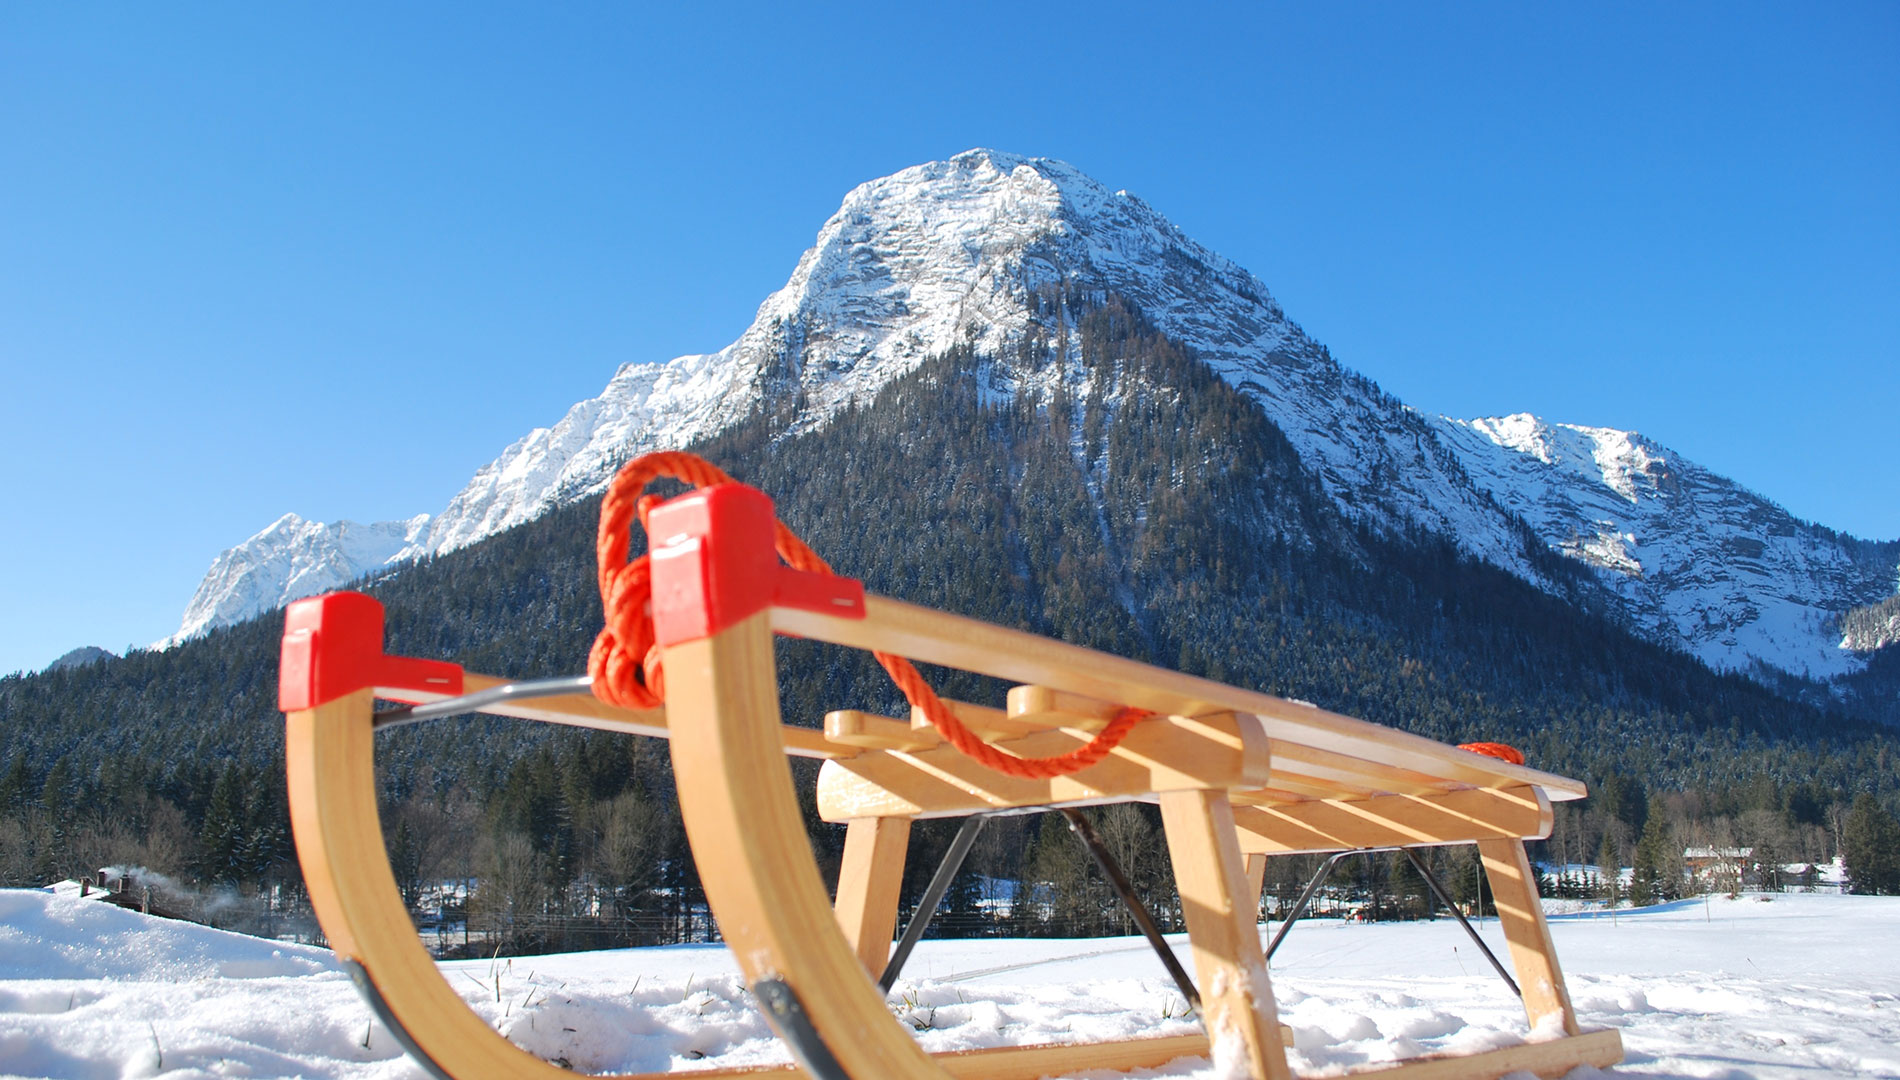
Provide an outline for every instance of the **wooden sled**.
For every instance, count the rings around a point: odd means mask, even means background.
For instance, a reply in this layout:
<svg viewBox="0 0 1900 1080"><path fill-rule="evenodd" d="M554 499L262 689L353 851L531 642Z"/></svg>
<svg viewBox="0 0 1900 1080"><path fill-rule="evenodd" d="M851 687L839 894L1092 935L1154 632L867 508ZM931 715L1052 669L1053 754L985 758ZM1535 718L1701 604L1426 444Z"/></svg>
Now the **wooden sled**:
<svg viewBox="0 0 1900 1080"><path fill-rule="evenodd" d="M1583 797L1581 783L1314 708L872 595L851 582L783 568L772 550L770 500L739 484L687 494L653 511L653 608L667 678L665 710L614 709L584 692L530 699L450 664L384 655L381 606L362 594L338 593L293 604L287 614L281 682L293 830L314 906L325 933L379 1016L432 1075L462 1079L572 1075L515 1047L467 1008L425 952L399 898L376 812L373 748L377 698L481 712L668 738L684 824L709 904L748 986L791 1051L795 1066L694 1071L711 1078L803 1073L817 1080L1000 1080L1157 1066L1186 1055L1211 1055L1221 1074L1287 1079L1289 1072L1257 926L1260 863L1267 854L1473 842L1480 847L1536 1042L1468 1056L1419 1059L1363 1071L1398 1078L1493 1077L1524 1069L1546 1077L1622 1059L1616 1031L1580 1032L1540 908L1522 840L1549 834L1552 801ZM919 818L1132 800L1158 802L1189 934L1205 1036L926 1054L893 1016L874 978L891 946L909 823ZM774 633L887 652L1016 682L1005 710L956 706L966 723L1022 757L1049 756L1079 745L1124 705L1152 711L1105 760L1066 777L1030 781L993 772L907 722L855 713L832 714L824 731L781 724L773 652ZM785 755L822 758L817 797L822 817L848 826L835 907L811 856Z"/></svg>

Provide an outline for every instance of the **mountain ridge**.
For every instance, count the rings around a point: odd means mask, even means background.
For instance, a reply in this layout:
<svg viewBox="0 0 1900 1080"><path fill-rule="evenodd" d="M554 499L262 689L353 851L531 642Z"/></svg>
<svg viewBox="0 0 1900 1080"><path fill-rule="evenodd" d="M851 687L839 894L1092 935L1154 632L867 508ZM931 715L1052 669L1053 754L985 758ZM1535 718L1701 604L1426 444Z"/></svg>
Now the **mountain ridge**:
<svg viewBox="0 0 1900 1080"><path fill-rule="evenodd" d="M602 393L508 447L396 552L359 571L454 550L598 490L620 461L635 453L709 436L764 408L784 412L789 429L813 428L956 343L1005 357L1062 322L1065 295L1126 295L1165 333L1190 346L1217 375L1262 404L1348 518L1384 532L1423 530L1451 537L1464 551L1546 589L1557 587L1529 546L1535 542L1589 567L1635 628L1725 669L1767 666L1817 679L1856 671L1860 654L1840 646L1839 616L1892 596L1900 544L1859 541L1797 521L1772 503L1633 433L1548 423L1525 416L1468 421L1420 414L1341 364L1288 317L1257 277L1187 237L1139 198L1109 189L1062 162L975 150L865 183L848 194L782 288L765 299L744 335L719 352L620 367ZM175 639L290 598L288 580L276 595L255 583L240 601L195 602ZM274 526L219 558L254 548L241 562L305 574L297 560L264 555ZM345 544L310 534L300 539L307 560L336 564ZM1596 476L1580 468L1586 444Z"/></svg>

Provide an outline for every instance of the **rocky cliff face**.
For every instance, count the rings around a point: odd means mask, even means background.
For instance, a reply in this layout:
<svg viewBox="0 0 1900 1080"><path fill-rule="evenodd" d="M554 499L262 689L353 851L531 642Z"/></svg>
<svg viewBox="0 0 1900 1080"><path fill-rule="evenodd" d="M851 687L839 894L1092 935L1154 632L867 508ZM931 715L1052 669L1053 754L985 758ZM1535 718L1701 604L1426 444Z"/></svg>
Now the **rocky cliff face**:
<svg viewBox="0 0 1900 1080"><path fill-rule="evenodd" d="M1379 531L1423 530L1451 536L1469 553L1542 585L1538 544L1593 566L1635 627L1724 667L1768 666L1824 677L1854 668L1857 654L1841 648L1840 613L1892 596L1900 544L1866 544L1800 523L1750 492L1630 433L1543 424L1530 416L1460 422L1418 414L1338 362L1288 318L1259 279L1184 235L1136 196L1110 190L1063 163L978 150L867 183L853 191L740 339L719 352L621 368L598 397L577 404L553 427L532 431L484 469L433 519L350 528L405 540L397 549L305 533L324 528L286 518L218 559L181 627L181 637L320 590L392 561L455 549L598 490L619 463L642 450L687 444L759 410L775 411L795 428L817 425L925 360L963 344L1005 361L1032 340L1061 342L1071 331L1062 298L1119 294L1257 403L1285 433L1324 489L1353 520ZM997 392L1053 394L1053 375L1003 363Z"/></svg>
<svg viewBox="0 0 1900 1080"><path fill-rule="evenodd" d="M1781 507L1633 432L1543 422L1528 414L1467 421L1441 419L1440 430L1477 484L1513 513L1522 516L1552 548L1598 569L1636 625L1720 668L1744 670L1759 662L1819 679L1856 669L1860 658L1842 642L1842 613L1893 592L1900 545L1862 542L1795 519Z"/></svg>

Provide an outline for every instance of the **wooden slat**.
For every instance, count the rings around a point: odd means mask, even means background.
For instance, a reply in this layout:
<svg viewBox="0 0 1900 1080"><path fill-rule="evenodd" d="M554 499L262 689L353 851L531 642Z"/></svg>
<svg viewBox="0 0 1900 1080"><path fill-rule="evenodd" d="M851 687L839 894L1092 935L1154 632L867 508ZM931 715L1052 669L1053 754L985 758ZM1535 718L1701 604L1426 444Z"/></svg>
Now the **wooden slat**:
<svg viewBox="0 0 1900 1080"><path fill-rule="evenodd" d="M1533 1029L1556 1020L1566 1034L1575 1035L1580 1031L1538 897L1535 874L1530 865L1521 839L1480 840L1477 844L1492 891L1501 926L1509 946L1528 1021Z"/></svg>
<svg viewBox="0 0 1900 1080"><path fill-rule="evenodd" d="M1027 722L1011 717L1002 710L950 699L941 699L949 710L963 725L986 741L994 741L1025 736L1046 729L1052 725ZM911 728L935 732L934 727L919 708L913 707L910 716Z"/></svg>
<svg viewBox="0 0 1900 1080"><path fill-rule="evenodd" d="M1276 782L1304 784L1308 792L1323 797L1359 797L1388 793L1434 794L1456 785L1441 779L1382 763L1280 740L1273 747L1272 767ZM1067 730L1096 731L1107 725L1125 706L1041 686L1028 685L1011 688L1007 698L1009 715L1018 721ZM1226 712L1197 714L1203 720Z"/></svg>
<svg viewBox="0 0 1900 1080"><path fill-rule="evenodd" d="M1185 789L1221 789L1260 786L1268 776L1267 746L1257 724L1226 715L1205 720L1161 716L1136 725L1117 748L1100 763L1067 776L1050 779L1024 779L995 772L950 746L913 753L867 750L850 759L827 762L819 772L817 801L821 818L832 822L875 816L938 817L1005 808L1083 804L1151 797L1156 792ZM1047 731L998 745L1023 757L1043 757L1068 752L1085 744L1083 735L1061 731Z"/></svg>
<svg viewBox="0 0 1900 1080"><path fill-rule="evenodd" d="M840 710L827 713L824 722L824 735L827 742L860 749L911 751L925 750L941 745L942 740L933 729L916 730L903 721L856 710Z"/></svg>
<svg viewBox="0 0 1900 1080"><path fill-rule="evenodd" d="M987 674L1021 684L1045 686L1106 701L1117 701L1167 715L1198 716L1225 710L1258 714L1272 737L1411 770L1436 778L1481 787L1540 785L1556 802L1585 796L1582 782L1460 750L1408 733L1328 712L1310 705L1232 687L1037 636L877 596L869 596L863 620L789 608L772 608L772 625L778 631L853 647L893 652L916 660Z"/></svg>
<svg viewBox="0 0 1900 1080"><path fill-rule="evenodd" d="M856 819L848 823L833 911L846 939L871 977L880 975L889 957L894 935L911 823L906 817Z"/></svg>
<svg viewBox="0 0 1900 1080"><path fill-rule="evenodd" d="M1183 1057L1207 1055L1209 1041L1200 1033L1172 1037L1135 1039L1108 1043L995 1048L953 1052L932 1056L932 1061L957 1080L1030 1080L1095 1071L1123 1072L1156 1068Z"/></svg>
<svg viewBox="0 0 1900 1080"><path fill-rule="evenodd" d="M1263 788L1232 792L1231 796L1236 805L1274 805L1322 799L1368 798L1377 796L1380 792L1360 786L1298 776L1283 771L1274 773L1271 785Z"/></svg>
<svg viewBox="0 0 1900 1080"><path fill-rule="evenodd" d="M669 734L665 709L631 710L607 705L590 694L573 694L492 705L481 710L482 714L503 716L666 739ZM824 759L848 756L856 751L852 748L828 743L822 731L783 724L781 736L788 755ZM390 687L378 687L377 698L419 704L440 701L451 695ZM471 694L518 680L465 672L463 692Z"/></svg>
<svg viewBox="0 0 1900 1080"><path fill-rule="evenodd" d="M1274 740L1273 749L1275 778L1297 776L1306 781L1336 784L1343 791L1385 794L1393 793L1434 794L1466 785L1396 766L1285 740Z"/></svg>
<svg viewBox="0 0 1900 1080"><path fill-rule="evenodd" d="M1600 1030L1542 1042L1532 1042L1478 1053L1417 1058L1384 1065L1355 1068L1343 1074L1350 1078L1376 1077L1380 1080L1493 1080L1520 1071L1547 1078L1563 1077L1583 1064L1605 1069L1624 1059L1619 1031Z"/></svg>
<svg viewBox="0 0 1900 1080"><path fill-rule="evenodd" d="M1217 1075L1239 1074L1264 1080L1291 1080L1257 926L1258 892L1249 895L1229 802L1222 791L1173 791L1160 794L1164 830L1189 937L1201 999L1200 1009Z"/></svg>
<svg viewBox="0 0 1900 1080"><path fill-rule="evenodd" d="M1276 776L1276 784L1269 787L1230 791L1230 800L1237 806L1272 806L1294 804L1311 800L1314 796L1300 793L1278 785Z"/></svg>
<svg viewBox="0 0 1900 1080"><path fill-rule="evenodd" d="M1548 835L1552 825L1552 806L1536 787L1516 787L1505 789L1472 789L1427 796L1388 795L1353 801L1309 801L1279 806L1237 806L1234 813L1242 851L1248 853L1278 854L1337 851L1364 847L1437 845L1495 839L1541 838Z"/></svg>
<svg viewBox="0 0 1900 1080"><path fill-rule="evenodd" d="M1118 704L1067 692L1048 686L1024 685L1011 688L1006 697L1006 713L1017 722L1045 727L1065 727L1079 730L1096 731L1106 726L1124 706Z"/></svg>

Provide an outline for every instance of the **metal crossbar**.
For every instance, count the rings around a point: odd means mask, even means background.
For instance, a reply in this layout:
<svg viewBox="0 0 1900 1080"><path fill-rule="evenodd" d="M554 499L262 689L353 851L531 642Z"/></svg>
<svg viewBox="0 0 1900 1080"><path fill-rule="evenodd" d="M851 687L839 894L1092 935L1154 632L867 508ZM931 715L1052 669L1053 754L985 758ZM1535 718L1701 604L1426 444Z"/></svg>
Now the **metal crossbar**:
<svg viewBox="0 0 1900 1080"><path fill-rule="evenodd" d="M511 682L473 693L461 695L426 704L410 705L374 713L372 727L378 730L474 711L504 702L591 692L592 676L580 675Z"/></svg>

